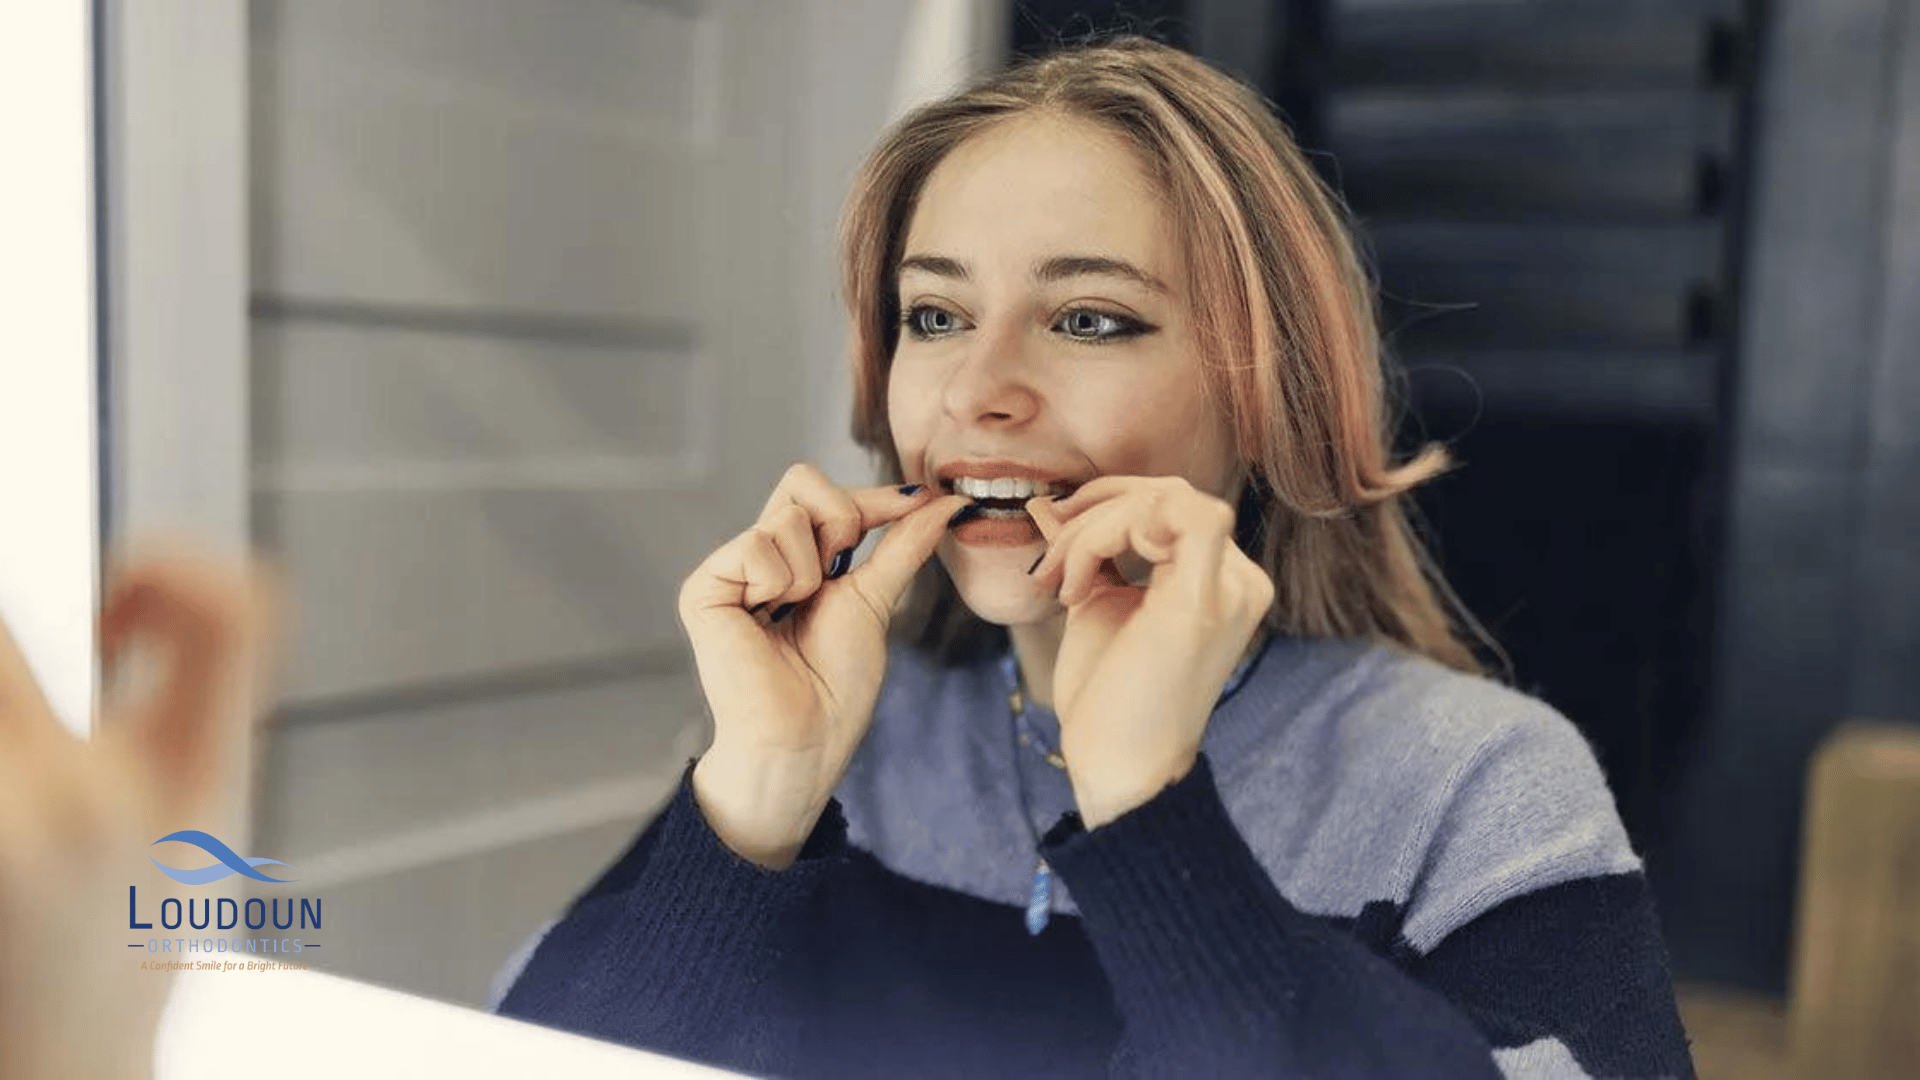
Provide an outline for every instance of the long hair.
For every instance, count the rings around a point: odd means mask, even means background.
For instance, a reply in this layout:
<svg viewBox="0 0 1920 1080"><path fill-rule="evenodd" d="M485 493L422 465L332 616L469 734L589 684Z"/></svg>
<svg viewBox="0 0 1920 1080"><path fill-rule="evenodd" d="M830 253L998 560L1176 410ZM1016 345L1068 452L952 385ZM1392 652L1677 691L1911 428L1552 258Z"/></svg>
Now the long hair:
<svg viewBox="0 0 1920 1080"><path fill-rule="evenodd" d="M1492 644L1448 588L1409 521L1410 490L1449 467L1443 447L1431 445L1396 465L1373 282L1359 255L1342 201L1324 185L1262 98L1242 82L1175 48L1136 36L1121 36L1027 60L904 117L885 133L856 180L841 224L842 288L853 326L854 440L876 455L885 479L904 479L886 410L888 372L899 334L896 276L904 238L921 188L940 161L963 141L1008 118L1040 112L1093 122L1127 141L1161 188L1191 256L1186 285L1209 399L1227 419L1248 480L1237 508L1236 542L1275 582L1275 598L1264 625L1279 636L1387 640L1459 670L1485 673L1467 637ZM969 610L936 558L918 576L894 625L905 640L942 663L965 663L1006 645L1006 633Z"/></svg>

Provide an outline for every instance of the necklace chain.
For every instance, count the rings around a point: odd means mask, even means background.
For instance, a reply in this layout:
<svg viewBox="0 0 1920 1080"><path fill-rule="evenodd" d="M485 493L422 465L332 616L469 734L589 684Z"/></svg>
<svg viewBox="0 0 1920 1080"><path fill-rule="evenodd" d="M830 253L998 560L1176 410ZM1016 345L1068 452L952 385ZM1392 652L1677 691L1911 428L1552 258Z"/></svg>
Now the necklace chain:
<svg viewBox="0 0 1920 1080"><path fill-rule="evenodd" d="M1052 901L1052 872L1041 851L1042 839L1027 797L1026 786L1018 763L1019 747L1032 746L1048 764L1061 771L1067 769L1064 757L1058 749L1049 749L1030 725L1016 657L1010 648L1002 663L1010 685L1007 701L1012 720L1011 728L1014 742L1014 781L1022 819L1033 839L1036 861L1025 911L1025 922L1030 935L1039 935L1050 921ZM1236 668L1225 685L1215 705L1215 709L1243 683L1255 659L1265 652L1266 639L1262 641Z"/></svg>
<svg viewBox="0 0 1920 1080"><path fill-rule="evenodd" d="M1012 720L1014 780L1022 820L1033 840L1036 861L1024 913L1026 927L1030 935L1036 936L1044 930L1050 920L1052 903L1052 872L1041 851L1042 839L1033 817L1019 763L1019 746L1034 745L1051 764L1064 771L1065 761L1057 752L1047 752L1027 730L1026 707L1015 659L1010 651L1003 665L1012 685L1007 700Z"/></svg>
<svg viewBox="0 0 1920 1080"><path fill-rule="evenodd" d="M1033 747L1049 765L1061 770L1067 768L1064 758L1058 749L1049 749L1037 733L1032 729L1025 706L1025 696L1016 676L1014 688L1008 694L1008 705L1016 723L1016 739L1019 745Z"/></svg>
<svg viewBox="0 0 1920 1080"><path fill-rule="evenodd" d="M1032 728L1026 707L1026 696L1016 656L1010 650L1001 662L1010 686L1007 698L1008 708L1013 720L1015 739L1018 746L1032 746L1048 764L1058 769L1065 770L1066 762L1060 749L1048 747L1037 732ZM1249 673L1254 661L1264 652L1267 640L1264 634L1261 641L1237 666L1228 679L1216 703L1215 709L1237 690Z"/></svg>

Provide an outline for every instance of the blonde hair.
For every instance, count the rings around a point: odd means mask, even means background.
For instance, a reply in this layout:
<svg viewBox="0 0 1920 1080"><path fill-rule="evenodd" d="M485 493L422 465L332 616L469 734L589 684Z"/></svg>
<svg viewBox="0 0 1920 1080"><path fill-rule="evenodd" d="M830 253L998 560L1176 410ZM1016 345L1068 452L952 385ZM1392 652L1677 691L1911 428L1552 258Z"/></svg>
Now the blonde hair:
<svg viewBox="0 0 1920 1080"><path fill-rule="evenodd" d="M1386 640L1465 672L1484 673L1465 634L1492 645L1447 587L1409 522L1410 490L1449 467L1443 448L1429 445L1408 462L1393 464L1391 420L1372 283L1351 236L1346 212L1257 93L1201 60L1146 38L1121 36L1024 62L908 114L885 133L856 180L842 224L843 291L853 326L854 439L876 455L892 483L904 480L886 409L888 371L899 334L896 280L902 245L920 190L938 163L961 142L1008 118L1042 111L1097 123L1128 141L1158 183L1190 252L1187 287L1209 398L1227 420L1248 480L1238 507L1237 542L1273 579L1276 597L1264 623L1275 635ZM909 642L945 663L962 663L1005 645L1005 632L972 614L935 558L915 581L898 625Z"/></svg>

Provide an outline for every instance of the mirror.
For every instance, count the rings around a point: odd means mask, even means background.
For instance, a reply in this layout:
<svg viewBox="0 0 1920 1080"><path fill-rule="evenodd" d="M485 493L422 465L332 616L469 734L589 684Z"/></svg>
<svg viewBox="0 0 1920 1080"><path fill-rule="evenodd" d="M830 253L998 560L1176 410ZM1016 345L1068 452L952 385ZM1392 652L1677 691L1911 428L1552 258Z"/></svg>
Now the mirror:
<svg viewBox="0 0 1920 1080"><path fill-rule="evenodd" d="M102 546L170 529L273 554L290 575L296 643L272 717L249 846L226 854L299 882L250 881L209 917L133 906L130 919L221 944L300 941L326 1009L490 1008L544 926L624 852L709 736L702 694L673 611L686 570L758 510L771 478L801 459L850 484L873 476L855 444L831 241L852 172L888 120L1098 5L938 0L593 0L556 7L499 0L209 0L181 9L99 0L93 57L49 47L12 77L96 88L98 113L40 108L60 96L26 84L6 94L15 130L41 144L12 236L48 238L13 262L21 348L74 363L10 369L0 403L0 467L39 529L9 534L0 601L72 727L92 712L89 625ZM1904 352L1912 277L1893 256L1912 220L1913 43L1873 4L1889 51L1868 66L1820 43L1853 39L1813 3L1775 5L1783 90L1755 99L1758 8L1728 0L1634 18L1493 4L1474 25L1414 4L1195 3L1133 5L1268 89L1362 216L1388 292L1383 316L1415 410L1402 442L1441 438L1468 461L1422 493L1447 574L1512 655L1521 685L1570 717L1592 743L1660 899L1680 972L1779 998L1786 986L1800 791L1811 749L1842 714L1913 715L1910 441L1895 436L1916 398ZM1865 597L1859 656L1842 656L1833 631ZM1841 84L1859 92L1841 120L1821 111ZM1722 878L1746 899L1739 919L1721 918ZM1806 355L1851 364L1809 380ZM77 417L102 416L97 440L75 438ZM241 1003L201 992L203 1018ZM1281 21L1279 6L1339 18ZM1779 658L1818 657L1818 679ZM96 175L73 170L91 144Z"/></svg>
<svg viewBox="0 0 1920 1080"><path fill-rule="evenodd" d="M603 0L558 6L470 0L215 0L182 8L103 2L108 378L106 542L181 530L233 551L259 546L288 574L295 644L269 724L248 856L297 886L249 881L204 930L136 904L133 919L238 950L294 940L311 971L470 1009L489 1009L523 946L629 844L706 740L706 718L672 611L678 581L728 523L752 516L767 478L803 456L856 476L869 466L848 440L844 340L832 296L831 236L849 174L887 119L1002 53L998 5L965 2L793 4L752 0ZM240 1009L243 1001L196 971L195 1010ZM367 1011L372 994L326 989L314 1007ZM247 898L313 900L294 921L290 901L255 927ZM210 861L182 847L172 865Z"/></svg>

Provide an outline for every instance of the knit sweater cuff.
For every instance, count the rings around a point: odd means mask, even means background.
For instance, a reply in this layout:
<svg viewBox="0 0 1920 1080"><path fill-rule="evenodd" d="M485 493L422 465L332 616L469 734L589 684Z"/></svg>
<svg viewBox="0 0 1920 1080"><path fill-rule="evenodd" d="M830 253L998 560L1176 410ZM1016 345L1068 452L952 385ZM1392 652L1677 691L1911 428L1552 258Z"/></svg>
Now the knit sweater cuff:
<svg viewBox="0 0 1920 1080"><path fill-rule="evenodd" d="M772 913L809 894L820 878L847 860L847 823L837 800L830 800L791 867L777 871L766 869L734 853L715 833L699 807L691 786L696 761L689 763L672 800L662 812L644 870L648 887L628 891L627 908L637 919L667 918L679 927L709 921L740 926L759 925L761 915Z"/></svg>

